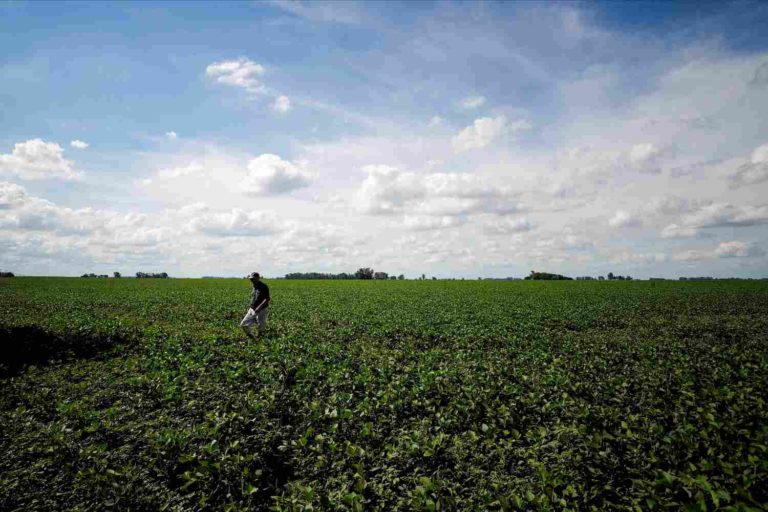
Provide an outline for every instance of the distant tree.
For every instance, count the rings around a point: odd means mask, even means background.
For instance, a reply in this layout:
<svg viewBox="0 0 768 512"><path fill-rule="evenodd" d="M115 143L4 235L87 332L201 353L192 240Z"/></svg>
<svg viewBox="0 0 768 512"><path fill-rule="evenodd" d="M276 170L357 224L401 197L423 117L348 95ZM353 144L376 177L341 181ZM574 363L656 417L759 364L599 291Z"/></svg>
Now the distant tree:
<svg viewBox="0 0 768 512"><path fill-rule="evenodd" d="M572 278L565 276L557 274L542 272L531 271L529 275L525 277L525 280L572 280Z"/></svg>
<svg viewBox="0 0 768 512"><path fill-rule="evenodd" d="M609 272L607 276L607 279L610 280L614 280L615 278L614 274L611 272Z"/></svg>
<svg viewBox="0 0 768 512"><path fill-rule="evenodd" d="M405 280L405 278L404 274L401 274L397 276L397 279L400 280Z"/></svg>
<svg viewBox="0 0 768 512"><path fill-rule="evenodd" d="M15 277L14 273L12 272L0 272L0 277Z"/></svg>
<svg viewBox="0 0 768 512"><path fill-rule="evenodd" d="M392 280L397 280L397 276L393 275L392 275L387 279Z"/></svg>
<svg viewBox="0 0 768 512"><path fill-rule="evenodd" d="M434 276L432 276L431 278L432 280L436 280L438 279Z"/></svg>
<svg viewBox="0 0 768 512"><path fill-rule="evenodd" d="M601 275L601 276L598 277L598 280L605 280L605 277Z"/></svg>
<svg viewBox="0 0 768 512"><path fill-rule="evenodd" d="M119 272L114 272L113 275L114 278L121 278L121 273Z"/></svg>
<svg viewBox="0 0 768 512"><path fill-rule="evenodd" d="M137 272L136 275L137 278L169 278L168 274L164 272L160 273L153 273Z"/></svg>
<svg viewBox="0 0 768 512"><path fill-rule="evenodd" d="M374 275L374 273L373 269L369 268L365 267L367 268L362 268L358 269L355 273L355 277L358 279L364 279L366 280L373 279Z"/></svg>
<svg viewBox="0 0 768 512"><path fill-rule="evenodd" d="M426 279L425 274L422 274L421 276L421 280L425 280Z"/></svg>
<svg viewBox="0 0 768 512"><path fill-rule="evenodd" d="M377 280L384 280L388 279L388 273L384 272L376 272L373 274L373 278Z"/></svg>

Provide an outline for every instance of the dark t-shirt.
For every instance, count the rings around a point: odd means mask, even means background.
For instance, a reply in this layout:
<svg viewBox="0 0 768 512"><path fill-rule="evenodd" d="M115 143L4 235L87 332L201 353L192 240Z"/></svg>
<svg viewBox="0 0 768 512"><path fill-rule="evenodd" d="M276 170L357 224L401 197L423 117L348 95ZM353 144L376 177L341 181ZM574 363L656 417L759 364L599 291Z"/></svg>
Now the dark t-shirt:
<svg viewBox="0 0 768 512"><path fill-rule="evenodd" d="M266 299L270 299L270 294L269 289L267 285L260 280L254 287L251 297L249 307L254 309L262 303ZM264 308L268 306L269 302L264 306Z"/></svg>

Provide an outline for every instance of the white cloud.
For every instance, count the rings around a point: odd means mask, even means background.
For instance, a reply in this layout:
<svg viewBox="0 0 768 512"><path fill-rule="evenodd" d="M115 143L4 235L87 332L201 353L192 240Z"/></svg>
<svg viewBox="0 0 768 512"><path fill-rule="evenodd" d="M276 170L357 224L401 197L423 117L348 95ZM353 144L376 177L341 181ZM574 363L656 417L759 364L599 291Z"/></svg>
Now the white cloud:
<svg viewBox="0 0 768 512"><path fill-rule="evenodd" d="M495 183L486 183L476 176L465 173L431 173L422 175L411 172L402 172L395 167L383 165L370 165L363 168L368 175L357 191L357 202L363 212L371 214L398 214L422 216L427 215L440 217L449 216L458 216L483 213L507 214L515 212L520 208L514 193L506 187ZM433 220L428 224L438 226L438 221ZM426 224L422 219L411 223Z"/></svg>
<svg viewBox="0 0 768 512"><path fill-rule="evenodd" d="M145 186L149 186L159 181L170 180L177 178L197 175L199 177L203 176L206 170L206 166L203 162L197 161L193 161L188 164L174 167L163 168L157 171L153 177L142 179L141 184Z"/></svg>
<svg viewBox="0 0 768 512"><path fill-rule="evenodd" d="M281 95L276 98L272 105L273 110L279 113L287 113L291 108L291 104L290 100L287 96Z"/></svg>
<svg viewBox="0 0 768 512"><path fill-rule="evenodd" d="M756 256L764 254L764 252L754 244L738 241L721 242L714 252L719 258Z"/></svg>
<svg viewBox="0 0 768 512"><path fill-rule="evenodd" d="M694 249L678 252L673 255L673 259L677 261L695 261L712 260L718 258L742 258L762 256L766 253L760 247L753 243L749 242L735 241L721 242L715 249Z"/></svg>
<svg viewBox="0 0 768 512"><path fill-rule="evenodd" d="M681 261L685 262L696 261L708 260L713 258L713 255L711 251L699 250L690 250L680 251L673 254L672 259L675 261Z"/></svg>
<svg viewBox="0 0 768 512"><path fill-rule="evenodd" d="M274 215L262 212L248 212L238 209L232 209L232 211L216 213L207 212L201 215L195 216L190 220L188 226L190 230L214 236L244 236L248 237L269 235L277 232L281 229L277 219Z"/></svg>
<svg viewBox="0 0 768 512"><path fill-rule="evenodd" d="M615 214L609 221L609 226L616 228L629 227L634 227L638 226L642 224L639 218L623 210L618 210Z"/></svg>
<svg viewBox="0 0 768 512"><path fill-rule="evenodd" d="M243 57L236 60L232 60L215 62L207 66L206 71L206 75L214 79L219 83L240 88L250 93L257 94L261 94L266 91L265 87L260 81L260 77L266 72L263 66Z"/></svg>
<svg viewBox="0 0 768 512"><path fill-rule="evenodd" d="M169 132L165 132L165 136L170 140L176 140L178 137L177 133L174 131L167 131Z"/></svg>
<svg viewBox="0 0 768 512"><path fill-rule="evenodd" d="M465 219L455 216L405 215L403 218L403 225L408 229L419 231L423 231L441 229L457 226L464 223Z"/></svg>
<svg viewBox="0 0 768 512"><path fill-rule="evenodd" d="M453 138L453 143L454 151L458 153L474 149L484 148L506 133L513 134L528 130L532 127L528 121L524 120L517 120L509 124L506 117L502 115L493 118L487 117L476 119L472 125L466 127Z"/></svg>
<svg viewBox="0 0 768 512"><path fill-rule="evenodd" d="M359 24L364 20L365 15L354 2L325 2L294 0L271 0L271 4L276 6L292 14L311 21L336 23L343 24Z"/></svg>
<svg viewBox="0 0 768 512"><path fill-rule="evenodd" d="M0 228L20 230L54 232L62 234L87 234L101 231L128 228L135 228L144 222L146 216L139 214L120 214L113 212L85 208L75 209L59 206L47 200L29 195L22 187L8 182L0 182Z"/></svg>
<svg viewBox="0 0 768 512"><path fill-rule="evenodd" d="M58 144L46 142L40 139L33 139L26 142L16 143L11 154L0 154L0 174L8 174L17 176L22 179L33 180L51 179L74 180L82 178L82 173L75 170L73 162L64 158L63 149Z"/></svg>
<svg viewBox="0 0 768 512"><path fill-rule="evenodd" d="M0 182L0 210L7 209L22 203L27 198L27 194L23 187L13 183L7 182Z"/></svg>
<svg viewBox="0 0 768 512"><path fill-rule="evenodd" d="M89 144L83 141L79 140L73 140L71 141L70 142L70 146L79 149L85 149L89 147Z"/></svg>
<svg viewBox="0 0 768 512"><path fill-rule="evenodd" d="M685 198L673 195L669 196L665 196L652 199L648 205L648 210L651 215L676 215L690 211L696 206L691 204L691 201Z"/></svg>
<svg viewBox="0 0 768 512"><path fill-rule="evenodd" d="M627 159L629 164L632 169L640 172L653 173L657 173L661 172L661 158L663 151L658 147L651 143L642 143L632 146L627 155Z"/></svg>
<svg viewBox="0 0 768 512"><path fill-rule="evenodd" d="M74 272L92 271L105 265L129 265L138 270L168 270L167 265L189 258L191 264L206 264L208 269L221 267L223 261L230 257L240 262L232 267L237 269L246 259L250 263L257 262L267 253L277 261L286 255L275 248L283 234L291 230L290 221L277 220L277 216L272 213L246 211L241 209L215 210L201 204L194 204L149 214L119 212L89 208L74 209L61 206L42 198L31 196L21 187L12 183L0 182L0 229L5 240L12 240L11 248L0 252L0 260L4 265L47 264L53 261L75 268ZM251 242L256 237L271 237L269 242L257 252ZM216 241L224 237L236 237L236 242L218 245ZM340 244L341 250L351 249L346 245Z"/></svg>
<svg viewBox="0 0 768 512"><path fill-rule="evenodd" d="M482 96L471 96L465 98L461 100L460 104L462 108L469 109L474 109L483 106L486 102L486 98Z"/></svg>
<svg viewBox="0 0 768 512"><path fill-rule="evenodd" d="M641 253L625 250L613 251L609 250L607 251L601 251L608 259L611 263L638 265L643 265L664 263L668 260L668 256L666 254L658 252L654 253Z"/></svg>
<svg viewBox="0 0 768 512"><path fill-rule="evenodd" d="M357 192L358 198L364 212L375 214L400 213L408 202L424 197L425 193L424 187L413 173L403 173L394 167L383 165L370 165L363 168L368 175Z"/></svg>
<svg viewBox="0 0 768 512"><path fill-rule="evenodd" d="M519 218L515 219L507 218L500 218L495 220L491 220L486 224L485 229L489 234L502 235L523 232L531 230L531 222L526 218Z"/></svg>
<svg viewBox="0 0 768 512"><path fill-rule="evenodd" d="M662 232L662 238L684 237L697 236L703 229L729 227L742 227L768 224L768 206L752 206L748 205L740 206L724 203L711 203L698 206L682 216L678 221L666 226Z"/></svg>
<svg viewBox="0 0 768 512"><path fill-rule="evenodd" d="M262 154L248 163L248 174L243 183L243 188L246 193L262 195L286 193L309 185L314 177L313 173L307 170L305 162L290 162L272 154Z"/></svg>
<svg viewBox="0 0 768 512"><path fill-rule="evenodd" d="M688 238L697 236L700 232L699 228L693 227L682 226L676 223L672 223L663 228L660 234L662 238Z"/></svg>
<svg viewBox="0 0 768 512"><path fill-rule="evenodd" d="M683 217L683 221L688 225L706 228L711 227L738 226L748 226L768 223L768 206L761 206L757 207L748 205L742 206L737 206L725 203L714 203L702 207L697 211L690 213Z"/></svg>
<svg viewBox="0 0 768 512"><path fill-rule="evenodd" d="M756 184L768 180L768 142L754 149L748 162L742 165L733 173L729 177L732 186L737 187Z"/></svg>

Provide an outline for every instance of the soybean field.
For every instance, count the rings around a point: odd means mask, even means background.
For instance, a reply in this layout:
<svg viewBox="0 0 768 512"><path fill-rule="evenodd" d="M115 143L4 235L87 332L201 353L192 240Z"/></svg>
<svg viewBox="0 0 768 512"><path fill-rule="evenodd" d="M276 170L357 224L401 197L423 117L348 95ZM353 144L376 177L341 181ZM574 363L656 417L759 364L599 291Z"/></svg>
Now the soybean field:
<svg viewBox="0 0 768 512"><path fill-rule="evenodd" d="M768 281L669 282L333 281L264 280L271 288L270 328L254 343L237 326L247 307L251 284L241 279L138 279L0 278L0 510L148 510L363 511L528 510L559 511L626 510L756 511L768 509Z"/></svg>

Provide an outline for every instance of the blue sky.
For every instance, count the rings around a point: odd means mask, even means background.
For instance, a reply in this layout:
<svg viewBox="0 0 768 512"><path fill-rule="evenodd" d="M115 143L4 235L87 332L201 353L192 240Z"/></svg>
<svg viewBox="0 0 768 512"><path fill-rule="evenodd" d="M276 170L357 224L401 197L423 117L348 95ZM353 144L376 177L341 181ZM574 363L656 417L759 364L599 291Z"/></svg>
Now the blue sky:
<svg viewBox="0 0 768 512"><path fill-rule="evenodd" d="M398 274L466 277L524 275L532 268L575 275L617 273L648 276L708 275L758 277L768 275L768 43L763 28L768 20L768 4L756 2L721 3L321 2L0 2L0 180L0 267L20 273L74 275L86 272L166 271L177 276L242 275L256 268L273 277L292 271L349 271L365 265Z"/></svg>

